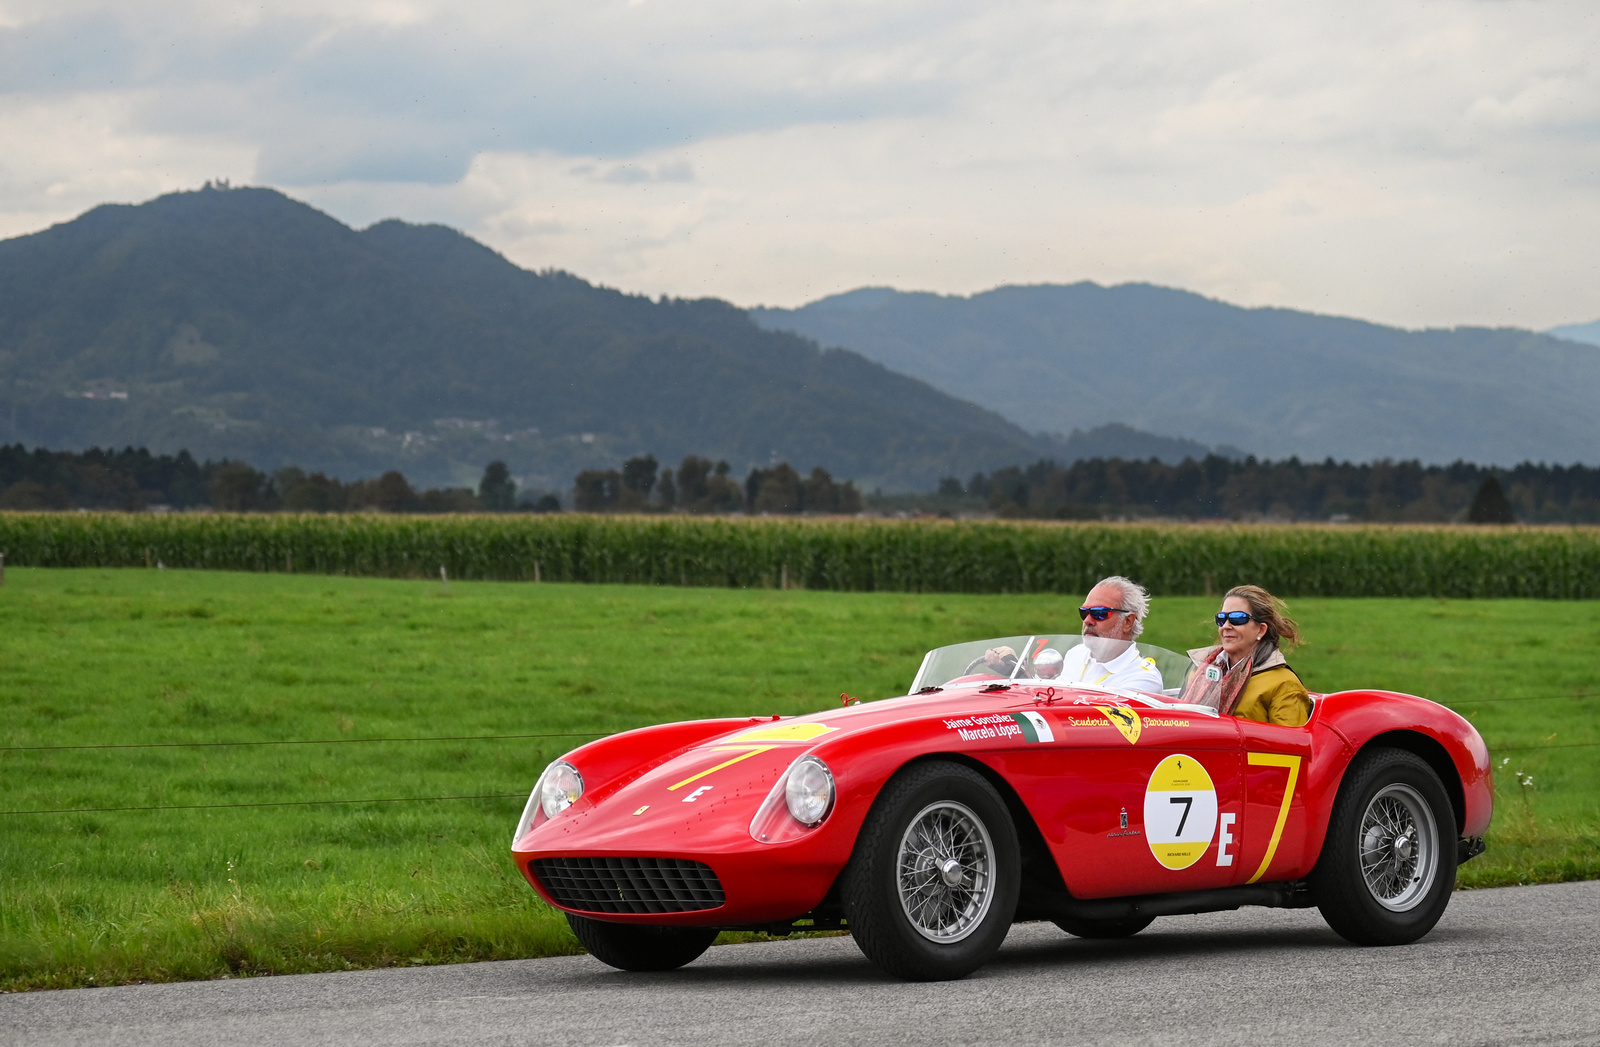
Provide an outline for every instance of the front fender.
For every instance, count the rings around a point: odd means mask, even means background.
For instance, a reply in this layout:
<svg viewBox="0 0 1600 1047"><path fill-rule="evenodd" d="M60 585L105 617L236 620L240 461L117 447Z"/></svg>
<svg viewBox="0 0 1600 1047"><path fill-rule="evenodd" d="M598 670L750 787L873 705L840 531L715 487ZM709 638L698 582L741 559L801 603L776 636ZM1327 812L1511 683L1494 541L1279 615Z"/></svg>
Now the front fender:
<svg viewBox="0 0 1600 1047"><path fill-rule="evenodd" d="M836 737L825 738L807 752L825 761L834 775L837 797L834 814L828 819L828 834L818 834L818 843L827 846L827 858L842 868L853 852L863 824L882 789L897 772L908 764L945 756L963 763L982 762L986 751L1014 748L1015 742L1002 738L981 742L964 741L959 749L949 747L952 734L941 716L936 716L889 722Z"/></svg>
<svg viewBox="0 0 1600 1047"><path fill-rule="evenodd" d="M1488 749L1479 733L1468 720L1442 705L1416 696L1386 691L1346 691L1323 697L1322 722L1345 740L1352 760L1365 746L1377 742L1413 749L1435 766L1458 807L1458 830L1461 837L1481 836L1489 827L1493 811L1493 784ZM1335 790L1349 764L1347 759L1333 784ZM1449 772L1454 771L1455 782L1449 781Z"/></svg>
<svg viewBox="0 0 1600 1047"><path fill-rule="evenodd" d="M632 730L602 738L573 750L561 757L578 769L584 780L584 796L581 802L592 805L644 774L709 739L757 724L769 722L777 717L740 717L677 722Z"/></svg>

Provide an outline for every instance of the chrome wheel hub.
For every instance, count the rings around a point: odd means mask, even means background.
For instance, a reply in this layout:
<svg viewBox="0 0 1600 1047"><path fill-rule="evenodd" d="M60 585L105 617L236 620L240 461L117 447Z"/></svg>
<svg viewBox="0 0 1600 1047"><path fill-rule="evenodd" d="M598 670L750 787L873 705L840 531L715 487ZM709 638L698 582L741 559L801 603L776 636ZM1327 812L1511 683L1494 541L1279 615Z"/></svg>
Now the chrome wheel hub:
<svg viewBox="0 0 1600 1047"><path fill-rule="evenodd" d="M1363 816L1359 833L1360 862L1363 878L1370 893L1378 904L1391 911L1402 912L1412 909L1429 893L1437 874L1439 854L1438 830L1431 809L1416 790L1405 784L1391 784L1374 796Z"/></svg>
<svg viewBox="0 0 1600 1047"><path fill-rule="evenodd" d="M926 807L912 819L900 841L897 864L897 886L902 908L912 927L925 938L941 944L958 942L973 932L987 914L993 898L995 874L992 840L984 824L971 809L955 801L939 801Z"/></svg>

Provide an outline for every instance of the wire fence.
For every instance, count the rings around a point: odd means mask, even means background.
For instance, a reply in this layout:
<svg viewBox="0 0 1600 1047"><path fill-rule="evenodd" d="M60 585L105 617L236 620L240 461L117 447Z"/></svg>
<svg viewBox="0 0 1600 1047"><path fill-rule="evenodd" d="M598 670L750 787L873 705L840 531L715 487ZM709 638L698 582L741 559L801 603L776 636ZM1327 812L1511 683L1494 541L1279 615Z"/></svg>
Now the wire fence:
<svg viewBox="0 0 1600 1047"><path fill-rule="evenodd" d="M382 803L430 802L493 799L527 796L524 792L422 797L401 797L259 802L212 804L197 804L45 809L0 811L0 815L87 814L92 813L189 810L343 805Z"/></svg>
<svg viewBox="0 0 1600 1047"><path fill-rule="evenodd" d="M0 752L12 752L123 749L182 748L345 744L468 741L487 741L598 737L617 732L609 731L572 732L498 735L309 739L191 742L117 743L22 746L0 746Z"/></svg>
<svg viewBox="0 0 1600 1047"><path fill-rule="evenodd" d="M0 746L0 752L41 752L107 750L398 743L477 742L585 738L598 738L618 731L549 732L497 735L473 735L231 741L124 743L91 743L64 745ZM523 797L524 791L478 794L417 797L389 797L313 800L75 808L51 808L0 811L0 816L45 815L346 805L461 801ZM1600 741L1518 746L1492 747L1490 752L1499 754L1600 747ZM1492 702L1588 699L1600 697L1596 692L1564 695L1520 696L1467 700L1453 704Z"/></svg>

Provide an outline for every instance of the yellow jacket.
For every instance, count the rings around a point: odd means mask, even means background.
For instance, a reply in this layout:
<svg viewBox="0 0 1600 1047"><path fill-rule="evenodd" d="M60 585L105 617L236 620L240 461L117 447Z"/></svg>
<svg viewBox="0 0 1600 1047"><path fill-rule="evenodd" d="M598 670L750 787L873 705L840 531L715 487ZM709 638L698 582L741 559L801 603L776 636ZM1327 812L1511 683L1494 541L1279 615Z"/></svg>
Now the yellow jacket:
<svg viewBox="0 0 1600 1047"><path fill-rule="evenodd" d="M1278 655L1278 665L1268 664L1254 671L1246 681L1232 712L1234 716L1274 724L1289 726L1299 726L1308 722L1312 707L1308 692L1295 673Z"/></svg>

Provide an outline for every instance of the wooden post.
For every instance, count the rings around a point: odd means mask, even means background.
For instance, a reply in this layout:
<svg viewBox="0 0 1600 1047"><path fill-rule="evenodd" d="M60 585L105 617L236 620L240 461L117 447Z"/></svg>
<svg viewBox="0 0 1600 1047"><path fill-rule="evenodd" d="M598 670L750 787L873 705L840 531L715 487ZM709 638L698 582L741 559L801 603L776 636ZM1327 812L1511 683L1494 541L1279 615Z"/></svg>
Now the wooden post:
<svg viewBox="0 0 1600 1047"><path fill-rule="evenodd" d="M780 583L780 590L787 590L788 586L788 576L787 563L781 564Z"/></svg>
<svg viewBox="0 0 1600 1047"><path fill-rule="evenodd" d="M152 547L146 547L144 556L146 568L148 569L153 567Z"/></svg>
<svg viewBox="0 0 1600 1047"><path fill-rule="evenodd" d="M534 563L534 581L538 584L541 580L541 565L540 560L536 559Z"/></svg>
<svg viewBox="0 0 1600 1047"><path fill-rule="evenodd" d="M448 581L446 569L444 565L440 565L439 572L443 593L449 595Z"/></svg>

